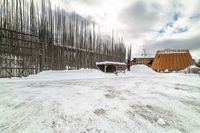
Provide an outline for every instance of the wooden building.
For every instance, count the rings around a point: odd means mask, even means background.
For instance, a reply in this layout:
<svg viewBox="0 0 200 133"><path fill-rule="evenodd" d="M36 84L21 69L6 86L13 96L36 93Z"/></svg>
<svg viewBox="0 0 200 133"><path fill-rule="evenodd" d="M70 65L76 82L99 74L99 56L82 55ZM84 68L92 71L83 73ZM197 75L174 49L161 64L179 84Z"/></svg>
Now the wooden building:
<svg viewBox="0 0 200 133"><path fill-rule="evenodd" d="M154 59L153 57L136 57L138 58L133 58L132 62L131 60L131 65L142 64L149 66L151 66Z"/></svg>
<svg viewBox="0 0 200 133"><path fill-rule="evenodd" d="M190 53L189 50L173 50L168 49L164 50L161 50L157 51L157 52L154 59L152 66L151 66L153 70L160 72L166 72L177 71L182 70L188 67L193 64L193 61Z"/></svg>
<svg viewBox="0 0 200 133"><path fill-rule="evenodd" d="M119 62L115 62L106 61L102 62L96 62L96 65L98 69L104 72L110 73L119 72L125 72L125 71L127 68L127 64L125 63Z"/></svg>

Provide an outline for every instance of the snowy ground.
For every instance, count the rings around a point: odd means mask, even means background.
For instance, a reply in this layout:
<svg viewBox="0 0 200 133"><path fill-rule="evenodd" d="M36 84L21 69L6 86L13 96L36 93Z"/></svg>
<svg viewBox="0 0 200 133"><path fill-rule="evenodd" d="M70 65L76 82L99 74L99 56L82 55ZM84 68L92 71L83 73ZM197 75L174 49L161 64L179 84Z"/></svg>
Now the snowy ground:
<svg viewBox="0 0 200 133"><path fill-rule="evenodd" d="M42 72L36 76L32 76L25 78L0 79L0 133L85 133L95 132L106 133L124 133L173 133L200 133L200 75L172 74L158 74L149 69L144 66L135 66L131 72L116 75L112 74L105 74L97 70L62 71L56 71Z"/></svg>

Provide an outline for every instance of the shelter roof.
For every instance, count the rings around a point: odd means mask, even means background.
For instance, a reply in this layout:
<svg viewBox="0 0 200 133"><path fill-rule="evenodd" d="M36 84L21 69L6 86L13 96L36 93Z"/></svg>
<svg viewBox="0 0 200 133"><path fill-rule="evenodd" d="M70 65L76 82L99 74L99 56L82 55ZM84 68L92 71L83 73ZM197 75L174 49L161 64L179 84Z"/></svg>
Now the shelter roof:
<svg viewBox="0 0 200 133"><path fill-rule="evenodd" d="M96 62L96 65L126 65L126 63L122 62L117 62L109 61L106 61L102 62Z"/></svg>

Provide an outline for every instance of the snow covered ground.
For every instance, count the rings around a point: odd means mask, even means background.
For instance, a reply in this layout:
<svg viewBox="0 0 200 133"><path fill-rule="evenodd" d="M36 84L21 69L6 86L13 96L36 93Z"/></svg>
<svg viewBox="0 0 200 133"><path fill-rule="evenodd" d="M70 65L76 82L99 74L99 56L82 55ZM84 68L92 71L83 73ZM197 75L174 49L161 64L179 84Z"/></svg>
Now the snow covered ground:
<svg viewBox="0 0 200 133"><path fill-rule="evenodd" d="M51 71L43 72L37 75L31 76L24 78L0 79L0 133L86 133L107 133L158 133L200 133L200 76L187 74L159 74L154 72L145 66L139 65L131 68L132 71L116 75L114 74L106 74L96 70L62 71Z"/></svg>

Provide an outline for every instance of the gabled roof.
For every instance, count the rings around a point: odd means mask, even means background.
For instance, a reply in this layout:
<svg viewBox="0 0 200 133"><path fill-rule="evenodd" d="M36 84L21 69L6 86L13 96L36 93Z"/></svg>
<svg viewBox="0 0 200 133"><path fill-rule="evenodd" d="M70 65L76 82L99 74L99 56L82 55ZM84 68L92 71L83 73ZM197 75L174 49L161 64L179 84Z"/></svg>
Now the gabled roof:
<svg viewBox="0 0 200 133"><path fill-rule="evenodd" d="M177 49L179 50L175 49L167 49L163 50L159 50L158 49L157 54L167 54L180 53L189 53L189 50L183 49Z"/></svg>

